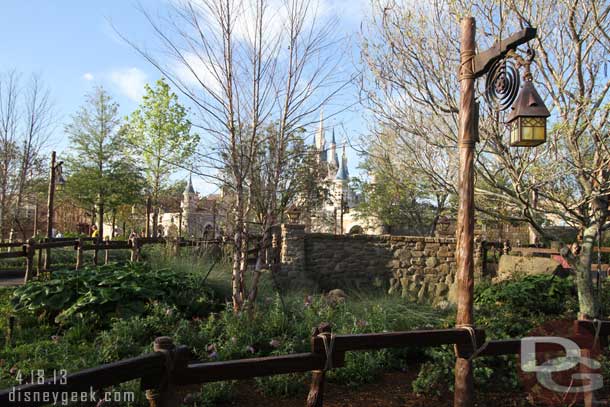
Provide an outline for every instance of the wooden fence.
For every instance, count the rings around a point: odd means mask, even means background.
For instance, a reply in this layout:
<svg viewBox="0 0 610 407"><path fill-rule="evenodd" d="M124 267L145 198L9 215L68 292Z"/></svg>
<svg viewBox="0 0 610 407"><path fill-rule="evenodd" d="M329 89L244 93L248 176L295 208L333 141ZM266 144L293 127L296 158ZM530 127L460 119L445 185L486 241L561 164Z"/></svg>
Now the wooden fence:
<svg viewBox="0 0 610 407"><path fill-rule="evenodd" d="M6 248L11 251L0 252L0 260L5 259L25 258L25 271L24 282L30 281L34 275L50 267L50 264L42 264L43 255L52 249L63 248L73 248L76 252L75 270L81 268L84 262L84 251L94 251L93 264L100 264L99 251L104 252L104 264L109 263L109 254L111 250L131 250L131 261L141 261L141 250L144 245L155 244L171 244L175 253L182 247L199 247L222 244L222 240L218 239L208 240L193 240L154 238L137 238L126 241L113 241L109 240L101 241L94 238L63 238L39 241L32 239L25 242L0 243L0 248ZM38 263L34 263L35 255L38 250Z"/></svg>
<svg viewBox="0 0 610 407"><path fill-rule="evenodd" d="M321 407L323 402L325 375L328 370L344 366L345 352L408 347L429 347L453 344L461 357L481 357L520 354L521 339L500 340L485 342L485 332L481 330L471 330L462 328L362 334L332 335L329 324L322 324L311 333L310 352L276 356L206 363L193 361L191 351L183 346L175 346L170 337L159 337L154 341L153 353L100 366L68 375L64 385L51 378L43 383L22 385L0 391L0 405L10 406L16 395L28 395L30 401L12 405L29 406L39 406L47 404L42 397L50 394L98 391L131 380L139 379L151 407L178 407L181 403L180 386L227 380L238 380L271 375L302 372L312 372L309 394L305 403L309 407ZM583 349L604 348L608 346L607 338L610 333L610 321L579 320L574 323L573 336L569 338ZM564 348L554 343L537 343L536 352L565 352Z"/></svg>

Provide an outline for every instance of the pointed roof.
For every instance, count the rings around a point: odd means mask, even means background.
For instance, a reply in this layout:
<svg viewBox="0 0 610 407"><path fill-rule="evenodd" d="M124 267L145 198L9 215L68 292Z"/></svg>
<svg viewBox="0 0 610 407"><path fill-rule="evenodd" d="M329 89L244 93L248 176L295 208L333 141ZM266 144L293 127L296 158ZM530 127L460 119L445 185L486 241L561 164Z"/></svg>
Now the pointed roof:
<svg viewBox="0 0 610 407"><path fill-rule="evenodd" d="M543 100L536 90L532 82L528 80L526 80L523 85L519 95L513 104L511 111L506 119L507 124L520 116L550 117L550 112L546 107Z"/></svg>
<svg viewBox="0 0 610 407"><path fill-rule="evenodd" d="M189 174L189 179L184 191L185 194L195 194L195 191L192 184L192 174Z"/></svg>
<svg viewBox="0 0 610 407"><path fill-rule="evenodd" d="M349 175L347 165L347 159L345 147L344 143L343 148L342 159L339 166L335 179L338 180L343 180L347 181L349 179Z"/></svg>
<svg viewBox="0 0 610 407"><path fill-rule="evenodd" d="M330 163L333 167L338 168L339 166L339 162L338 155L336 149L335 134L334 129L333 127L332 134L332 138L330 152L331 156L330 159Z"/></svg>

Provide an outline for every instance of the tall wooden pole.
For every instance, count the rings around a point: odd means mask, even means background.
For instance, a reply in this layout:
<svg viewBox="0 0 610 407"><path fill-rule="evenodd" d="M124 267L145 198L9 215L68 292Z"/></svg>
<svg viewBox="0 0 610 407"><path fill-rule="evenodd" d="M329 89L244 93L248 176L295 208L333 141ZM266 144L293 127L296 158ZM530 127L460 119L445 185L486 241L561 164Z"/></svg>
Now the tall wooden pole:
<svg viewBox="0 0 610 407"><path fill-rule="evenodd" d="M49 181L48 193L47 212L47 232L46 236L49 241L53 238L53 214L55 183L56 152L52 151L51 155L51 159ZM50 249L47 248L45 252L45 259L43 269L47 271L50 264Z"/></svg>
<svg viewBox="0 0 610 407"><path fill-rule="evenodd" d="M476 120L474 60L476 50L475 37L475 20L471 17L467 17L462 20L461 26L460 67L459 73L460 87L460 101L458 145L459 149L459 206L456 235L457 239L457 312L456 323L457 327L473 326L474 252L474 158L478 127ZM456 358L454 403L454 407L470 407L474 405L473 371L472 363L462 355Z"/></svg>
<svg viewBox="0 0 610 407"><path fill-rule="evenodd" d="M51 155L51 159L50 170L48 191L47 216L47 238L51 239L53 237L52 233L53 225L53 207L54 201L55 179L55 173L56 153L54 150Z"/></svg>

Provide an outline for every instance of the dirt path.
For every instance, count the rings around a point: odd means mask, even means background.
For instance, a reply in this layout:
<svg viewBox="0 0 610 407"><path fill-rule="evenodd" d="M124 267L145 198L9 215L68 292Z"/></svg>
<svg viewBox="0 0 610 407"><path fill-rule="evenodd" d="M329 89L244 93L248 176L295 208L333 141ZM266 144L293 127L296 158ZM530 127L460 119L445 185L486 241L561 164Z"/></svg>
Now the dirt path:
<svg viewBox="0 0 610 407"><path fill-rule="evenodd" d="M451 393L439 398L431 397L424 397L413 394L411 390L411 382L417 374L411 373L390 372L383 375L379 382L363 385L355 388L329 383L325 386L324 407L451 407L453 403L453 397ZM305 405L306 393L292 398L282 399L267 397L263 395L254 387L253 383L248 381L238 384L238 393L233 401L222 405L226 407L301 407ZM512 395L488 393L480 396L483 400L476 403L477 407L517 407L530 405L525 401L525 395L519 394Z"/></svg>

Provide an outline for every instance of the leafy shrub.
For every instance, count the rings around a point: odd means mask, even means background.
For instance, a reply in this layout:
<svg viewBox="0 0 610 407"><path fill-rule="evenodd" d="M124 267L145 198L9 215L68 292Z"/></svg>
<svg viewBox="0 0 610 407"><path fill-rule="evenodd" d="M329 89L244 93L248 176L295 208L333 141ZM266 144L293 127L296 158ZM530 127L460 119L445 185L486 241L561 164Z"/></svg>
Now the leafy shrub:
<svg viewBox="0 0 610 407"><path fill-rule="evenodd" d="M572 280L544 275L533 275L496 284L482 283L475 288L476 326L485 329L488 339L518 338L525 336L534 328L550 318L557 318L564 314L573 312L576 308L576 300ZM453 389L453 372L455 361L454 350L444 346L443 348L427 350L430 360L422 365L419 375L413 383L413 390L417 393L439 395L447 389ZM477 358L474 362L474 375L475 383L478 388L486 388L514 390L520 386L517 374L518 369L514 357ZM447 319L448 326L454 326L453 316Z"/></svg>
<svg viewBox="0 0 610 407"><path fill-rule="evenodd" d="M482 284L475 291L475 303L482 306L503 306L527 315L539 313L557 315L575 309L575 305L573 293L574 282L570 278L566 279L545 275L531 275L515 280L509 280L496 284Z"/></svg>
<svg viewBox="0 0 610 407"><path fill-rule="evenodd" d="M215 305L211 291L204 288L189 285L190 280L168 269L154 270L144 263L129 263L125 265L111 264L94 268L88 267L81 270L62 270L53 273L52 279L44 281L34 281L14 291L12 302L16 310L27 309L61 324L73 324L75 320L87 320L91 325L105 324L113 317L126 318L143 314L148 301L162 300L175 305L189 315L194 314L204 315L213 310Z"/></svg>

